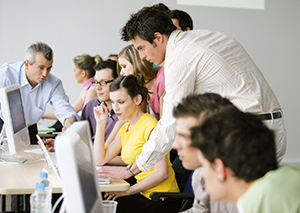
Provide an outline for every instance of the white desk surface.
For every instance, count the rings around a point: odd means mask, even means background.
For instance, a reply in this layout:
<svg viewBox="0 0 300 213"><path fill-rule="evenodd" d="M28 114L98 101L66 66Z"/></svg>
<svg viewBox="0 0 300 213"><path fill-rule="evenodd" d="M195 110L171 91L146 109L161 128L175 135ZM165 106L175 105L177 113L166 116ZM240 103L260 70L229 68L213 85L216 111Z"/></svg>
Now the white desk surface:
<svg viewBox="0 0 300 213"><path fill-rule="evenodd" d="M62 193L61 185L51 168L48 169L45 161L38 160L45 157L42 154L26 153L25 152L20 155L28 160L22 164L9 164L0 162L0 173L1 171L0 180L0 194L6 195L19 194L30 194L34 191L34 187L39 178L39 174L45 167L49 172L48 178L51 184L53 189L53 193ZM100 185L101 191L125 191L129 189L129 184L125 181L121 179L111 179L111 183L106 185ZM30 145L27 149L37 148L37 145ZM0 156L5 157L1 152Z"/></svg>

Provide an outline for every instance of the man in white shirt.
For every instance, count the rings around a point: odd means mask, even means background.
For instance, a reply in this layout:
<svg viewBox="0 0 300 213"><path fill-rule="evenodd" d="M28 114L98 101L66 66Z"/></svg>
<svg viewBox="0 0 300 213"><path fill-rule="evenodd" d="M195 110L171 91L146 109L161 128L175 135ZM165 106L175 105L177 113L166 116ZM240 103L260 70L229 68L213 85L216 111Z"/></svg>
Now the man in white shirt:
<svg viewBox="0 0 300 213"><path fill-rule="evenodd" d="M36 143L36 138L37 130L36 123L40 120L46 109L46 105L50 102L53 107L56 116L64 126L65 129L67 127L77 120L77 114L69 102L69 98L65 93L61 80L49 73L51 72L53 61L53 50L45 43L38 42L31 45L27 50L25 54L25 61L6 63L0 67L0 88L16 84L20 84L22 97L27 124L29 128L30 138L32 143ZM0 104L0 118L2 113Z"/></svg>
<svg viewBox="0 0 300 213"><path fill-rule="evenodd" d="M166 94L164 98L163 116L150 136L149 140L144 146L141 154L137 157L136 161L130 168L124 169L108 167L103 167L100 175L121 178L127 178L132 174L136 175L141 171L148 171L165 155L170 151L175 133L175 119L172 115L172 108L184 97L192 93L198 93L213 92L227 98L242 111L251 112L259 114L261 118L271 128L276 130L277 146L277 157L280 161L286 150L286 133L281 108L275 95L262 74L250 57L240 44L232 38L222 33L209 30L177 31L168 15L152 7L145 7L132 15L122 30L121 36L124 41L131 41L135 47L139 52L141 58L159 65L164 65L165 73Z"/></svg>

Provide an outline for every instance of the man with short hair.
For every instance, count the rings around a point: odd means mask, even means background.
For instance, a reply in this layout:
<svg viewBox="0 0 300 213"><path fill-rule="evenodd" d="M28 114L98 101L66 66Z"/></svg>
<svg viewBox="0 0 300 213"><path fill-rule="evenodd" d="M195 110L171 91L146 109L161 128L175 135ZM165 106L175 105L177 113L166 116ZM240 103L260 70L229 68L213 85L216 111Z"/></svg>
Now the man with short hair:
<svg viewBox="0 0 300 213"><path fill-rule="evenodd" d="M6 63L0 67L0 88L1 88L16 84L20 84L22 97L27 125L28 124L31 143L36 144L37 142L36 136L37 132L37 127L36 123L40 120L46 109L46 106L49 102L53 106L54 114L66 128L72 124L73 122L77 120L77 114L69 102L69 98L65 93L62 83L62 81L50 73L53 62L53 51L46 43L38 42L31 45L27 50L25 54L25 61ZM0 113L2 114L1 108Z"/></svg>
<svg viewBox="0 0 300 213"><path fill-rule="evenodd" d="M204 186L204 182L202 178L202 166L197 160L197 149L191 146L191 141L190 137L191 133L191 128L195 127L199 125L201 121L201 113L205 111L214 111L219 109L225 106L232 106L231 102L227 99L221 97L220 95L211 93L206 93L202 95L192 94L183 99L178 105L174 107L173 111L173 115L176 119L176 133L172 148L177 150L179 158L182 162L183 168L190 170L194 170L192 178L192 185L195 197L194 200L193 207L185 211L185 213L208 212L229 213L233 213L237 212L236 208L231 204L223 202L216 202L211 200Z"/></svg>
<svg viewBox="0 0 300 213"><path fill-rule="evenodd" d="M189 14L181 10L172 10L171 15L171 19L174 25L176 26L177 30L187 31L192 30L193 30L193 23L192 19Z"/></svg>
<svg viewBox="0 0 300 213"><path fill-rule="evenodd" d="M238 211L242 213L265 213L284 212L295 213L300 211L300 169L288 166L279 166L276 157L276 150L274 138L274 134L256 115L242 112L236 108L231 106L222 109L215 113L207 112L202 117L201 125L192 129L191 133L192 146L198 149L197 157L203 168L202 176L205 182L205 186L212 200L230 202L237 206Z"/></svg>
<svg viewBox="0 0 300 213"><path fill-rule="evenodd" d="M105 132L105 142L108 137L113 129L115 124L118 120L118 118L113 111L112 106L110 99L109 88L114 79L118 77L117 70L117 62L113 60L108 59L99 63L95 66L95 73L93 85L96 87L97 97L88 102L83 109L82 112L81 120L87 120L90 126L91 134L94 138L96 131L96 121L94 115L94 107L101 104L103 102L105 102L110 113L107 120Z"/></svg>
<svg viewBox="0 0 300 213"><path fill-rule="evenodd" d="M167 14L153 7L145 7L132 15L122 30L121 36L124 41L131 41L138 51L141 58L150 62L160 65L164 63L166 91L164 99L163 115L156 127L151 134L149 140L144 146L141 153L136 159L135 163L129 166L128 170L118 168L104 167L101 170L103 176L109 176L117 178L127 178L132 174L137 174L141 171L148 171L164 156L170 151L174 137L175 125L176 121L172 114L172 108L184 97L190 94L195 93L202 94L206 92L213 92L227 98L242 111L252 112L257 114L268 123L269 126L277 130L277 156L280 161L286 150L286 135L282 112L278 100L262 74L250 57L240 44L234 39L222 33L210 30L178 31Z"/></svg>

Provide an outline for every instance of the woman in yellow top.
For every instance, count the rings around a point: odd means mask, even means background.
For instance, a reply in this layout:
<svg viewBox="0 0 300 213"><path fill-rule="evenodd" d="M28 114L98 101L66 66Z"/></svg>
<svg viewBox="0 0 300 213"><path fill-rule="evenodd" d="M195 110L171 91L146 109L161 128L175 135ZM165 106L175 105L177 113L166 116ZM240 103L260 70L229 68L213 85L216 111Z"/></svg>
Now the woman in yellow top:
<svg viewBox="0 0 300 213"><path fill-rule="evenodd" d="M104 144L104 134L106 121L108 114L107 109L105 105L101 105L94 108L94 112L97 124L94 145L94 154L97 166L102 166L106 164L125 166L134 162L136 157L141 153L143 145L146 143L152 130L156 127L157 120L146 112L146 108L147 90L140 76L127 75L118 77L110 86L110 96L114 111L120 120L126 119L128 122L123 125L119 132L114 138L109 137ZM175 179L175 175L169 160L169 156L166 156L147 173L143 172L135 176L137 183L131 186L128 191L122 192L109 192L104 196L108 199L118 200L117 212L178 212L180 202L173 200L154 202L150 200L149 196L153 191L170 192L178 192L179 190ZM117 155L121 152L121 156Z"/></svg>

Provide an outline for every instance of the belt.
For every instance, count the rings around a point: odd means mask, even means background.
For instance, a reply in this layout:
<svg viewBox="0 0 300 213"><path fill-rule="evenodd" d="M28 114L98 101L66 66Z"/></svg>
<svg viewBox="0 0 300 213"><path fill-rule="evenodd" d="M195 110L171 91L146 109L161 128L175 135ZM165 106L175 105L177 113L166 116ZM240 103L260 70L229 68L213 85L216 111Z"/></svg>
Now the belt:
<svg viewBox="0 0 300 213"><path fill-rule="evenodd" d="M278 112L273 112L261 114L256 114L257 117L262 120L270 120L275 119L282 118L282 112L280 111L276 111Z"/></svg>

